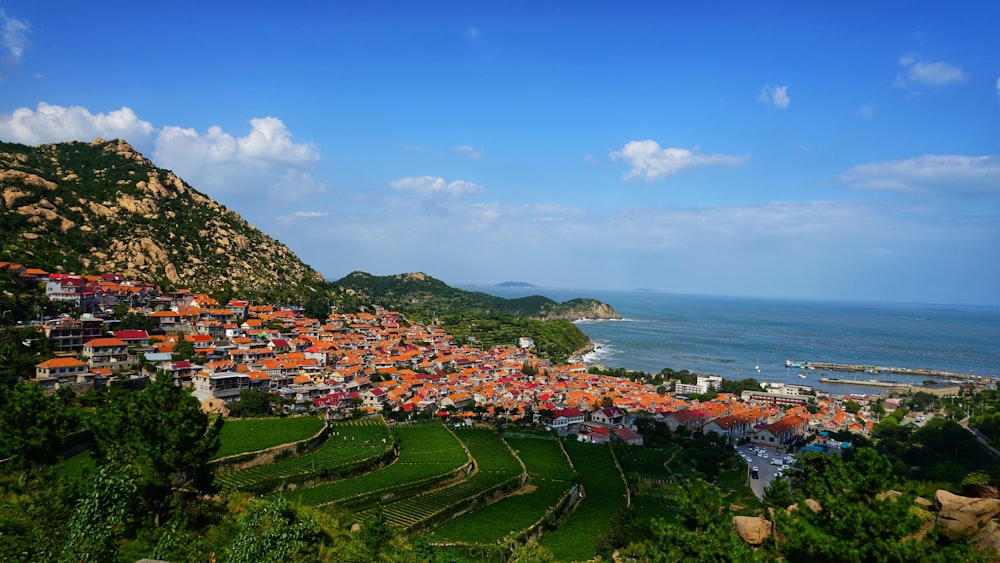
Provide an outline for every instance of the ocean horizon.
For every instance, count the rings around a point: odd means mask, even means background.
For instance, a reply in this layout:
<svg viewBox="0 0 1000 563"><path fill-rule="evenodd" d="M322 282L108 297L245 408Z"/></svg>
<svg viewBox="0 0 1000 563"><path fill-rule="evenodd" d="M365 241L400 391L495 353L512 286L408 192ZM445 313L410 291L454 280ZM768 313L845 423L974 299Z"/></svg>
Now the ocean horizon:
<svg viewBox="0 0 1000 563"><path fill-rule="evenodd" d="M919 384L928 377L884 373L878 374L786 368L785 360L926 369L971 376L1000 377L1000 307L986 306L884 302L829 301L678 294L644 290L622 291L488 286L473 289L506 298L543 295L557 301L588 297L610 304L624 319L612 321L583 320L575 323L594 342L595 350L585 360L609 367L656 373L666 368L739 379L752 377L759 380L806 385L835 394L880 394L888 389L847 383L820 383L821 376L850 381L878 381Z"/></svg>

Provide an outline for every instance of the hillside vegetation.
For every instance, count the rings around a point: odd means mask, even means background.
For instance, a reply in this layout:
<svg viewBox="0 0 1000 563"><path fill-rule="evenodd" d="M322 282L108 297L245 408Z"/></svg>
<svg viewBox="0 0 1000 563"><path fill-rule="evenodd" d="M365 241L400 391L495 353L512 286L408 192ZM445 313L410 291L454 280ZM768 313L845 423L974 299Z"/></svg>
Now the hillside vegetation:
<svg viewBox="0 0 1000 563"><path fill-rule="evenodd" d="M344 292L404 314L409 318L439 325L459 342L482 348L516 344L520 336L534 339L537 354L556 363L566 363L572 355L589 348L590 339L570 321L583 318L621 318L611 306L593 299L574 299L561 303L540 295L511 299L507 299L480 292L471 292L451 287L441 281L422 273L376 276L362 272L355 272L333 283Z"/></svg>
<svg viewBox="0 0 1000 563"><path fill-rule="evenodd" d="M211 293L223 293L284 300L308 295L324 281L320 274L300 260L289 248L254 227L234 212L187 184L172 172L156 166L123 140L97 140L92 143L75 142L34 146L0 142L0 229L4 259L53 272L97 273L110 272L172 288L194 288Z"/></svg>

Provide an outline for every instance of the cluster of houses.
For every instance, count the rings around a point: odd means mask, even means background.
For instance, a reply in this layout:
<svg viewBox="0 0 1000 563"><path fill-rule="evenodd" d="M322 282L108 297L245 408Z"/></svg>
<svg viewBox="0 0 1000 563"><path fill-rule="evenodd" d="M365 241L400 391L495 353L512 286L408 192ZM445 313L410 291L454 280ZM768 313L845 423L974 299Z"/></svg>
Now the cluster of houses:
<svg viewBox="0 0 1000 563"><path fill-rule="evenodd" d="M220 405L238 399L243 390L254 389L280 396L300 410L315 409L343 415L359 412L380 412L400 418L419 413L465 417L479 416L536 422L598 444L617 439L630 443L642 443L634 425L635 412L654 416L674 430L682 427L691 432L715 432L732 440L781 446L811 431L847 429L861 433L871 428L872 420L845 412L836 397L816 397L810 410L797 385L735 395L721 393L711 401L688 400L687 395L719 388L721 378L706 375L688 387L676 382L674 392L630 380L591 373L585 364L553 365L533 354L530 342L484 350L459 345L439 327L408 322L400 313L381 309L351 314L333 312L325 319L307 318L300 309L259 305L237 300L221 305L208 295L184 291L167 292L106 275L87 277L83 288L99 282L115 304L128 297L133 312L143 314L157 323L158 331L115 330L114 322L84 313L80 318L60 317L40 324L58 356L37 365L34 380L49 390L65 386L82 389L148 377L159 370L169 373L178 384L188 387L204 405ZM80 284L50 275L46 284L57 295ZM184 340L199 359L175 359L174 350Z"/></svg>

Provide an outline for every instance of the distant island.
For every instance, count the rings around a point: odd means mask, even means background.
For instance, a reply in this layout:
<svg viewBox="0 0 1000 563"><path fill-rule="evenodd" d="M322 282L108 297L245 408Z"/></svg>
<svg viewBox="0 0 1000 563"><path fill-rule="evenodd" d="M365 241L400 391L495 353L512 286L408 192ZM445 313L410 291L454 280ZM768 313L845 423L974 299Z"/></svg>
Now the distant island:
<svg viewBox="0 0 1000 563"><path fill-rule="evenodd" d="M506 281L496 285L496 287L513 288L535 288L540 287L535 285L528 282L514 281Z"/></svg>

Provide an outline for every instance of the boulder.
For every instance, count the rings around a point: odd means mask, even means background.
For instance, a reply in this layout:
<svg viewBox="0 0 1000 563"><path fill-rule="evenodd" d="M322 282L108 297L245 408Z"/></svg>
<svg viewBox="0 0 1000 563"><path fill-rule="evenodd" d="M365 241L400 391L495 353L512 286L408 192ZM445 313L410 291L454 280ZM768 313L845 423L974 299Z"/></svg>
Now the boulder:
<svg viewBox="0 0 1000 563"><path fill-rule="evenodd" d="M734 530L745 543L755 546L759 546L770 536L772 529L772 523L764 518L760 517L734 516L733 521Z"/></svg>
<svg viewBox="0 0 1000 563"><path fill-rule="evenodd" d="M935 500L938 507L937 525L940 532L947 537L953 540L973 535L980 531L988 521L1000 513L1000 500L979 498L963 497L944 490L938 490L935 494Z"/></svg>
<svg viewBox="0 0 1000 563"><path fill-rule="evenodd" d="M972 544L979 549L985 551L995 551L1000 553L1000 524L993 520L991 520L976 533L972 540Z"/></svg>

